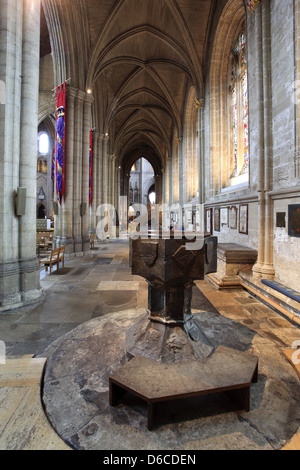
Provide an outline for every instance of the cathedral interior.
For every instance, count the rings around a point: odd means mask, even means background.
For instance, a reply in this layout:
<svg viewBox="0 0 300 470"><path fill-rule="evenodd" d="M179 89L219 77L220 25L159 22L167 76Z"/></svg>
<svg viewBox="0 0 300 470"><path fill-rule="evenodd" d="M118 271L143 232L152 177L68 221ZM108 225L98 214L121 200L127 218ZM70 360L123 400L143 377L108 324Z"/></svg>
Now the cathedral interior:
<svg viewBox="0 0 300 470"><path fill-rule="evenodd" d="M300 450L300 352L300 93L300 0L0 0L0 214L0 449L5 450L196 450ZM153 397L156 382L161 395ZM249 364L250 377L243 378ZM139 392L141 383L148 390Z"/></svg>

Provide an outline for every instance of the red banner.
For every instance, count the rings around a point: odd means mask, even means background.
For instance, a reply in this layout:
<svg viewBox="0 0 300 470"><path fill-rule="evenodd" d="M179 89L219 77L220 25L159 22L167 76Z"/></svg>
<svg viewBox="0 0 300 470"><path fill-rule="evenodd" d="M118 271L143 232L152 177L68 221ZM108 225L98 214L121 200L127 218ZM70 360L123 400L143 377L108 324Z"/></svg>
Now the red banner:
<svg viewBox="0 0 300 470"><path fill-rule="evenodd" d="M89 204L91 204L92 200L92 156L93 158L92 145L93 141L92 136L92 129L90 132L90 138L89 157Z"/></svg>
<svg viewBox="0 0 300 470"><path fill-rule="evenodd" d="M65 83L57 87L57 95L56 118L56 184L57 198L60 204L61 204L65 189L65 107L66 99L65 95L66 85Z"/></svg>
<svg viewBox="0 0 300 470"><path fill-rule="evenodd" d="M55 147L53 147L52 154L52 160L51 177L51 178L54 183L55 177L55 166L56 162L55 151Z"/></svg>

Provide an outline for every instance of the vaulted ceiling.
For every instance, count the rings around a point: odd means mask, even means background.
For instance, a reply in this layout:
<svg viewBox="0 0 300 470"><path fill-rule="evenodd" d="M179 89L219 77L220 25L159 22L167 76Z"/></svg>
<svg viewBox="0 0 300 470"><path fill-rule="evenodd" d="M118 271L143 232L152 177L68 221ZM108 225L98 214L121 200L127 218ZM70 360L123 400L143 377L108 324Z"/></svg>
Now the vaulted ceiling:
<svg viewBox="0 0 300 470"><path fill-rule="evenodd" d="M54 65L60 64L61 80L71 77L71 85L84 90L91 89L94 97L94 126L102 133L108 133L110 141L110 152L119 155L128 155L139 150L157 153L161 159L170 152L172 139L182 134L183 128L185 98L192 85L195 91L195 98L199 99L203 97L204 75L204 65L208 48L209 34L216 5L216 0L43 0L49 32ZM46 49L46 35L42 32L43 41ZM226 0L219 0L218 3L226 4Z"/></svg>

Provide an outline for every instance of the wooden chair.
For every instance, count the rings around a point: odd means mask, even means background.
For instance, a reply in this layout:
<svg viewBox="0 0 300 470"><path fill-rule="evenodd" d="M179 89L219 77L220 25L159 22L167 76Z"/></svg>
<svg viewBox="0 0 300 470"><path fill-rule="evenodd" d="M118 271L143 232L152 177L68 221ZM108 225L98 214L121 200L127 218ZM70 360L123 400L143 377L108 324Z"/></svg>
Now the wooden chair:
<svg viewBox="0 0 300 470"><path fill-rule="evenodd" d="M47 242L48 246L51 248L53 244L53 236L54 235L50 234L48 239Z"/></svg>
<svg viewBox="0 0 300 470"><path fill-rule="evenodd" d="M46 241L45 237L41 236L37 239L36 247L37 249L37 253L40 259L41 254L47 255L45 254L47 253L49 248L48 247L47 241Z"/></svg>
<svg viewBox="0 0 300 470"><path fill-rule="evenodd" d="M58 267L59 265L60 260L62 262L62 266L64 269L64 260L65 248L66 248L65 246L61 246L59 249L59 256Z"/></svg>
<svg viewBox="0 0 300 470"><path fill-rule="evenodd" d="M41 255L39 258L39 262L40 266L41 264L45 266L45 270L48 271L48 267L50 267L50 274L52 274L52 266L57 265L57 271L59 268L59 260L60 248L56 248L46 253L46 258L41 258Z"/></svg>

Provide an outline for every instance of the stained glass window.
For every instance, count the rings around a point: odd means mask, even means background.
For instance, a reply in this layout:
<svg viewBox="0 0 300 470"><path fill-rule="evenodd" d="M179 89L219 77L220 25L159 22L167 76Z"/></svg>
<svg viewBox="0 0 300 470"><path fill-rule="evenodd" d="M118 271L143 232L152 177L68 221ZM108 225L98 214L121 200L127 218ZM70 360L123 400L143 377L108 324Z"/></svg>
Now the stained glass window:
<svg viewBox="0 0 300 470"><path fill-rule="evenodd" d="M238 164L238 152L237 154L238 148L238 127L237 106L237 89L236 84L235 84L232 90L232 128L233 150L233 171L232 176L237 176Z"/></svg>
<svg viewBox="0 0 300 470"><path fill-rule="evenodd" d="M247 172L249 167L248 152L248 100L247 79L247 71L245 71L245 73L242 79L242 88L243 104L242 102L243 110L243 138L244 162L244 166L243 168L244 172Z"/></svg>
<svg viewBox="0 0 300 470"><path fill-rule="evenodd" d="M231 107L231 132L232 136L231 149L232 161L231 174L231 178L235 177L248 172L249 168L248 141L248 93L247 72L246 49L246 38L243 30L238 36L232 49L231 77L230 80Z"/></svg>

